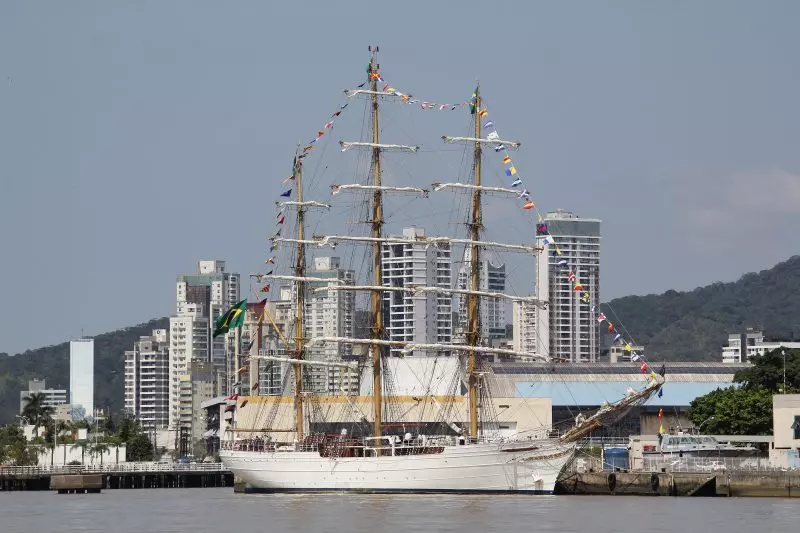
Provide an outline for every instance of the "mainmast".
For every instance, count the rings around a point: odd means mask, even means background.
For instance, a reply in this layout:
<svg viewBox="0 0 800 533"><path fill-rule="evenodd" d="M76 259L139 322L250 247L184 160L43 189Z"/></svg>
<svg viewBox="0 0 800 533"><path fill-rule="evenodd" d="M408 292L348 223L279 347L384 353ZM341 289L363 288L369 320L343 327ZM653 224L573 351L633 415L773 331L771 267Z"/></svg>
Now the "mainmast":
<svg viewBox="0 0 800 533"><path fill-rule="evenodd" d="M382 286L381 244L380 239L382 235L382 204L381 177L379 135L378 66L377 60L378 46L374 48L370 47L372 55L368 70L372 93L371 97L372 109L372 142L374 146L372 152L372 164L374 171L373 183L376 187L373 193L372 218L372 237L376 239L373 243L373 266L375 286ZM382 347L378 344L372 344L373 385L373 404L374 420L373 435L376 439L382 435L382 398L381 353ZM383 335L382 294L381 290L372 290L371 297L372 315L373 319L372 340L381 340ZM376 453L379 453L380 446L376 446Z"/></svg>
<svg viewBox="0 0 800 533"><path fill-rule="evenodd" d="M470 239L475 242L479 241L479 234L482 226L481 205L481 144L478 140L481 136L480 118L481 100L478 86L475 91L474 114L474 136L476 140L474 148L474 186L472 200L472 219L469 225L470 231ZM467 295L467 317L468 321L467 342L469 346L474 347L479 344L480 330L479 320L478 297L480 254L480 245L472 244L470 248L470 270L471 274L470 285L471 292ZM470 429L470 436L474 437L478 436L478 424L477 355L475 350L469 350L468 355L468 374Z"/></svg>
<svg viewBox="0 0 800 533"><path fill-rule="evenodd" d="M303 200L302 165L295 157L293 173L295 177L298 194L297 221L297 261L295 269L295 274L299 279L305 277L304 211ZM294 358L299 361L303 358L304 330L303 332L305 299L305 281L298 279L296 283L297 299L297 305L295 317L295 351ZM293 364L295 382L294 393L296 432L298 442L302 442L304 431L303 404L302 395L302 364L298 362Z"/></svg>

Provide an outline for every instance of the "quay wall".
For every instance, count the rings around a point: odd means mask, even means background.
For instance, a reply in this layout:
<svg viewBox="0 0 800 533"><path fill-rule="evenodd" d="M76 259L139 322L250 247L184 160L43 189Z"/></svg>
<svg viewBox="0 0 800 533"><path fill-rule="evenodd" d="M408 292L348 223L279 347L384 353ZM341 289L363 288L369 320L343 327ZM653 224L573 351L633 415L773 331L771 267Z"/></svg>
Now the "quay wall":
<svg viewBox="0 0 800 533"><path fill-rule="evenodd" d="M753 497L777 497L800 498L800 471L737 472L705 473L681 472L605 472L571 473L560 479L556 486L556 494L581 495L599 495L706 496Z"/></svg>

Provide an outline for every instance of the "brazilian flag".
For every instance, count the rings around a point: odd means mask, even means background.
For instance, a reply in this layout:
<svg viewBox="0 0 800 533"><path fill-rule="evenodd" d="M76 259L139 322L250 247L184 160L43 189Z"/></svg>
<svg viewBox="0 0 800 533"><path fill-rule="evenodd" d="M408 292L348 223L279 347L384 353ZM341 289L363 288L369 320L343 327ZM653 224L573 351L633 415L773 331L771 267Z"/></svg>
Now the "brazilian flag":
<svg viewBox="0 0 800 533"><path fill-rule="evenodd" d="M230 329L240 327L243 325L246 314L247 303L247 299L244 299L228 310L227 312L216 319L213 335L214 338L219 335L227 333Z"/></svg>
<svg viewBox="0 0 800 533"><path fill-rule="evenodd" d="M472 96L470 102L470 113L474 115L476 113L477 109L477 100L478 96L479 88L480 87L476 86L475 90L472 94Z"/></svg>

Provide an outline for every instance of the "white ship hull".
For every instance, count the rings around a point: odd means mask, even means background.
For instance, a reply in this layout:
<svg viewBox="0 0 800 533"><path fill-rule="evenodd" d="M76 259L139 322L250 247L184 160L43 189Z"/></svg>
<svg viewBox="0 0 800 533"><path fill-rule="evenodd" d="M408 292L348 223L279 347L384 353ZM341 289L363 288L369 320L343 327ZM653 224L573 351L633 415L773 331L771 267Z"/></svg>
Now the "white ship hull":
<svg viewBox="0 0 800 533"><path fill-rule="evenodd" d="M223 463L253 491L284 492L296 491L423 492L513 492L552 493L561 468L574 456L574 445L562 445L550 439L513 444L472 444L460 446L446 446L441 453L371 457L321 457L319 453L298 451L272 452L221 450L220 457Z"/></svg>

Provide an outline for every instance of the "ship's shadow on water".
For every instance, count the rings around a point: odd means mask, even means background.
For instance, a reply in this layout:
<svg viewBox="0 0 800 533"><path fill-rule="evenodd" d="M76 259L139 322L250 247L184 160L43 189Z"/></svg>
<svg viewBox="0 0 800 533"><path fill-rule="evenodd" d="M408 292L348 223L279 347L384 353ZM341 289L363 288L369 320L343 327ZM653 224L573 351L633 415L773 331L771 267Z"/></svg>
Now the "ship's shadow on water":
<svg viewBox="0 0 800 533"><path fill-rule="evenodd" d="M445 531L476 533L586 532L593 533L689 532L701 529L707 532L746 533L796 530L797 502L792 500L769 499L637 497L601 496L586 497L513 495L371 495L348 493L314 494L234 494L231 489L144 489L140 490L110 490L98 495L61 495L37 492L5 493L0 498L3 532L72 533L124 533L159 532L224 533L240 531L308 533L313 532L352 533L371 531L383 533L423 533Z"/></svg>

